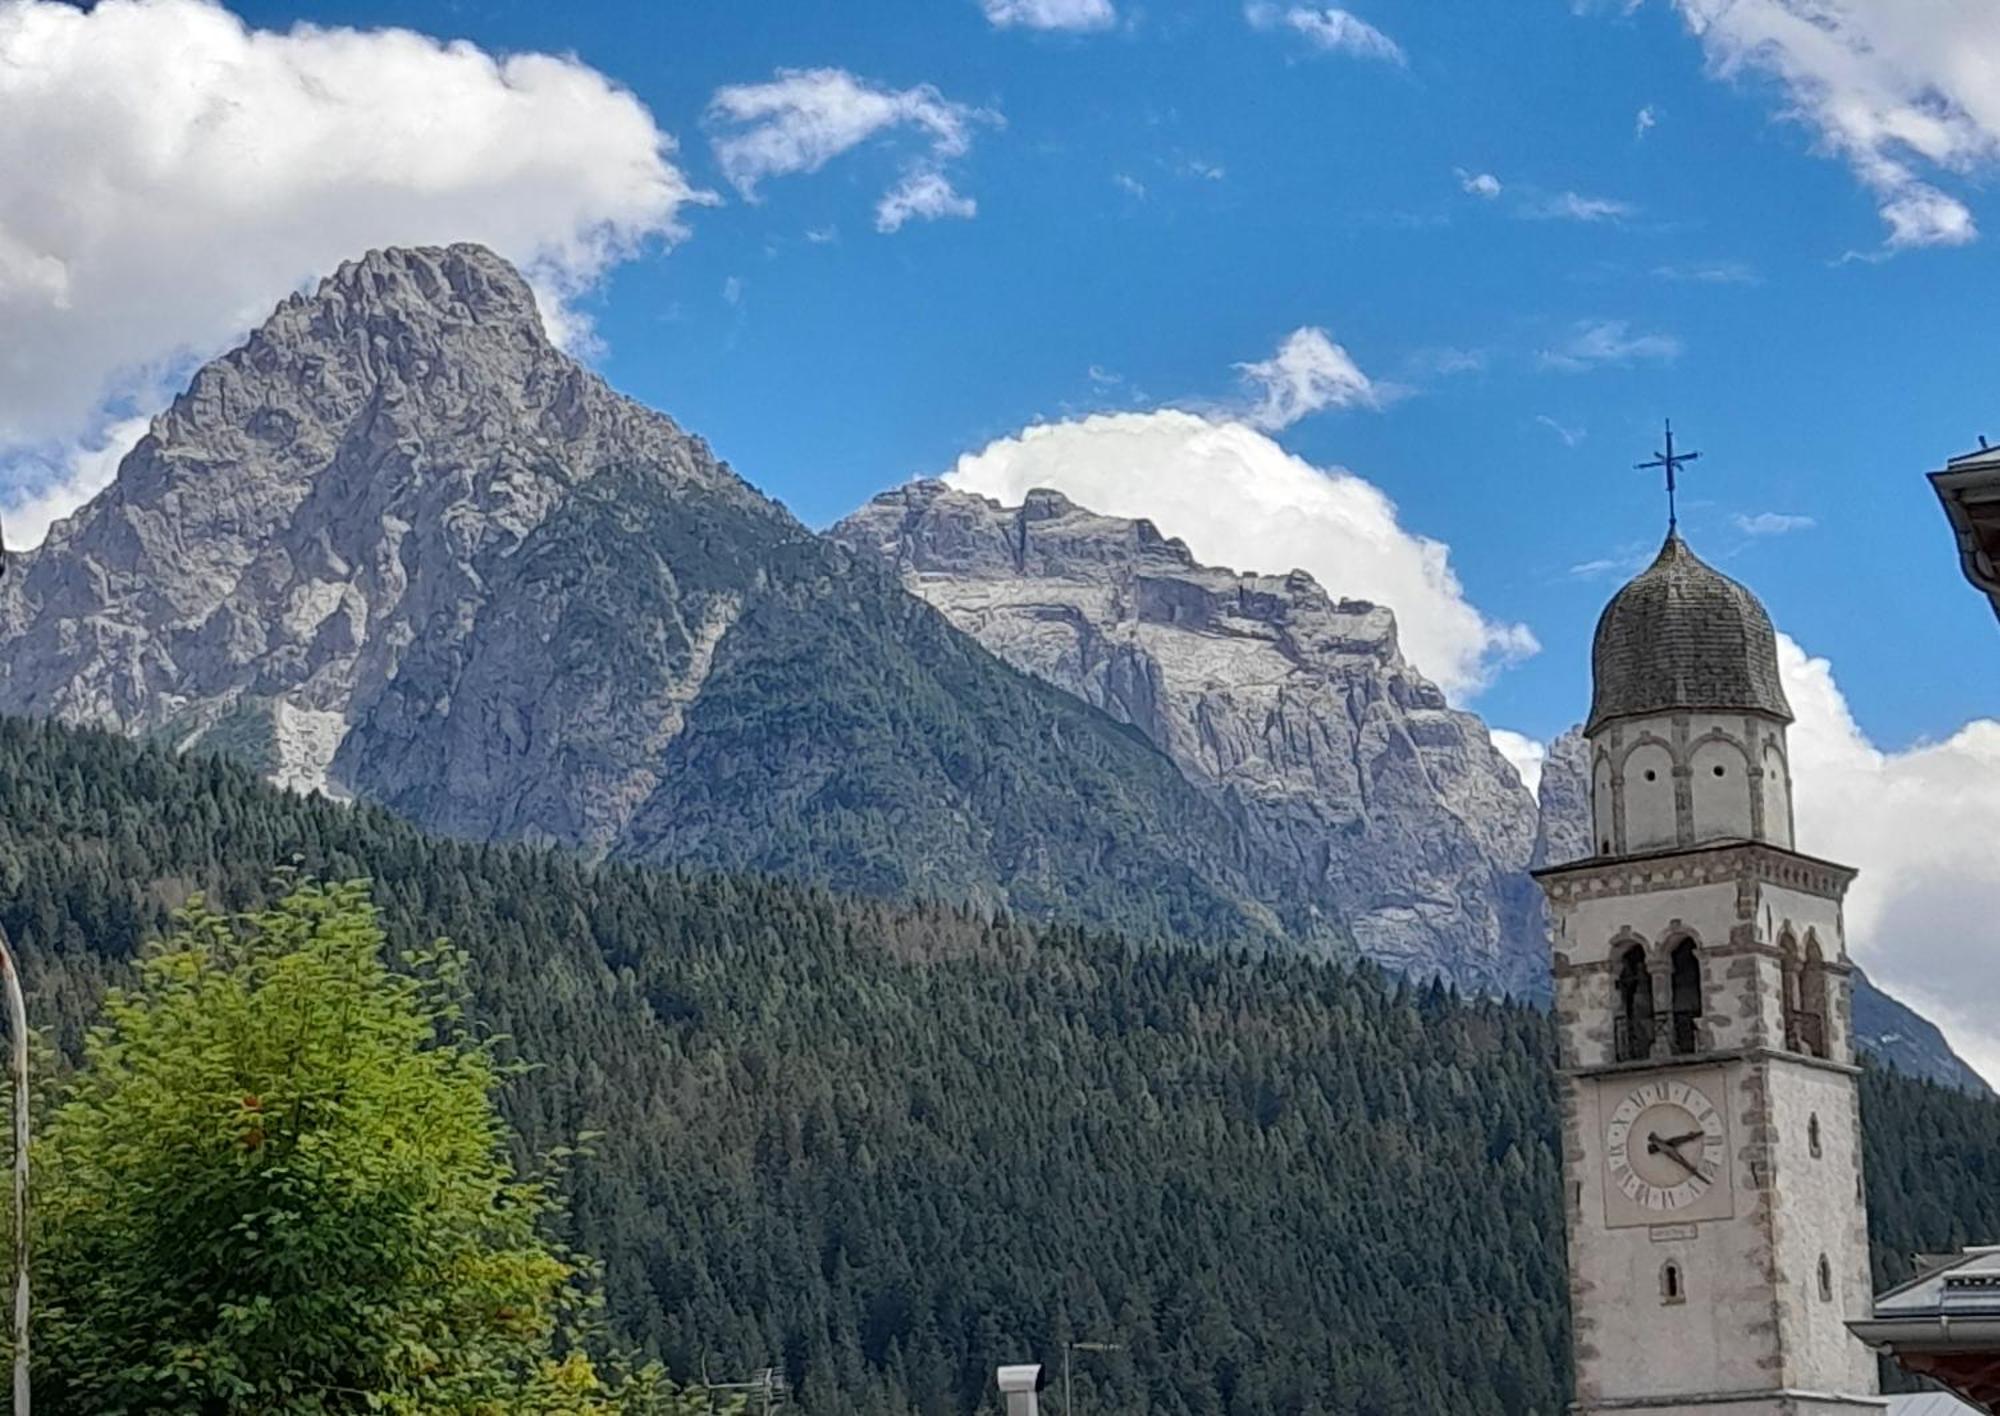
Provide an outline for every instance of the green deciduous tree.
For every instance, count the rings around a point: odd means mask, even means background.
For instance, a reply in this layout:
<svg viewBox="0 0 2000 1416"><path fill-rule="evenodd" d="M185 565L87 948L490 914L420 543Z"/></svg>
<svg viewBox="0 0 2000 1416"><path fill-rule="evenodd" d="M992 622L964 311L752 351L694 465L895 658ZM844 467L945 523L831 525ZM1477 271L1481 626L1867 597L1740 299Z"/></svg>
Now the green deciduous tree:
<svg viewBox="0 0 2000 1416"><path fill-rule="evenodd" d="M303 884L258 914L231 920L196 903L141 960L135 985L112 991L37 1145L40 1314L36 1360L44 1409L98 1413L469 1413L657 1411L671 1395L653 1375L608 1382L574 1342L590 1310L587 1267L548 1237L556 1203L546 1186L517 1176L494 1100L500 1068L462 1016L459 956L441 945L391 970L366 886Z"/></svg>

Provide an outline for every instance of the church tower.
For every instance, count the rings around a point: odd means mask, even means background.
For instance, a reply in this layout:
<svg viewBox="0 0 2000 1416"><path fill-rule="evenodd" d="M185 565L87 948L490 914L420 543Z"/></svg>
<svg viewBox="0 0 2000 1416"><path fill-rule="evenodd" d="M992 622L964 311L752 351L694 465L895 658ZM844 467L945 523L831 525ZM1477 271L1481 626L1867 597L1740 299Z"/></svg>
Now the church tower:
<svg viewBox="0 0 2000 1416"><path fill-rule="evenodd" d="M1703 563L1672 530L1655 561L1612 599L1595 630L1590 720L1594 856L1536 872L1550 907L1564 1135L1565 1192L1578 1413L1672 1413L1676 1416L1829 1416L1878 1411L1875 1358L1844 1326L1871 1311L1870 1270L1842 901L1855 872L1796 849L1786 731L1792 716L1780 681L1774 628L1751 592Z"/></svg>

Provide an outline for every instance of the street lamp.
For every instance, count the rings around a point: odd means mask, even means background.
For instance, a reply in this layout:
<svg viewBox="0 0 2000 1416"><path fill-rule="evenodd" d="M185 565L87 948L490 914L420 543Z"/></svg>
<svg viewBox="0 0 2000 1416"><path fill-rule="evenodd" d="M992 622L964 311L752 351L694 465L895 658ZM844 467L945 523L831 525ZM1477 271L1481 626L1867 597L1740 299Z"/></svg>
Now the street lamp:
<svg viewBox="0 0 2000 1416"><path fill-rule="evenodd" d="M1071 1378L1071 1362L1073 1353L1102 1354L1124 1350L1122 1344L1108 1342L1085 1341L1067 1343L1064 1352L1064 1416L1073 1416L1074 1411Z"/></svg>

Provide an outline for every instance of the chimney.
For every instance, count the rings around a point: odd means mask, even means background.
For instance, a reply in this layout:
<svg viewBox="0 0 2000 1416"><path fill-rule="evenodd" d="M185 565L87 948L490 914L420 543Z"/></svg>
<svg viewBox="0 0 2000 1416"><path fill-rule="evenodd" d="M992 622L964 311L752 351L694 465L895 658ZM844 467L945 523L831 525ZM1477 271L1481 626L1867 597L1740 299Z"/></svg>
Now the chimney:
<svg viewBox="0 0 2000 1416"><path fill-rule="evenodd" d="M996 1374L998 1386L1004 1397L1006 1416L1039 1416L1038 1394L1045 1384L1044 1369L1039 1363L999 1367Z"/></svg>

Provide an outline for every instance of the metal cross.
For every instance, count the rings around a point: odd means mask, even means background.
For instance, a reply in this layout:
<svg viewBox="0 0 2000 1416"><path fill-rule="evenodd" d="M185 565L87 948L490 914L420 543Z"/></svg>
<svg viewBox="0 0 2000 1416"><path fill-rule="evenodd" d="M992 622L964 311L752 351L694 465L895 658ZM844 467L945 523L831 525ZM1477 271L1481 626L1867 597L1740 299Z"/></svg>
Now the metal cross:
<svg viewBox="0 0 2000 1416"><path fill-rule="evenodd" d="M1665 423L1665 451L1657 455L1654 460L1636 464L1636 470L1665 470L1670 515L1669 522L1670 531L1677 529L1677 472L1680 467L1701 457L1701 452L1676 453L1674 435L1670 418Z"/></svg>

